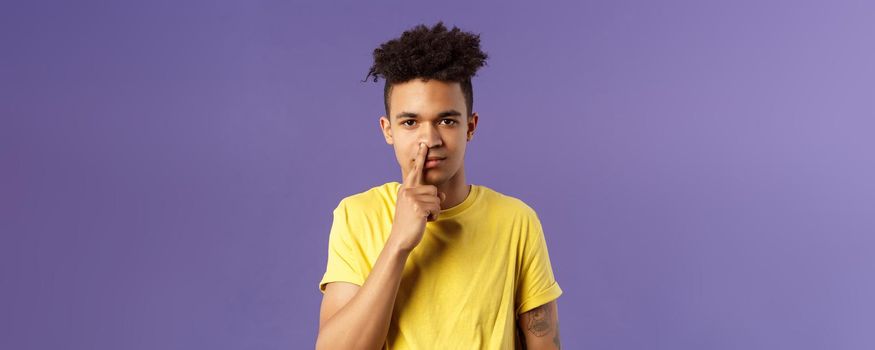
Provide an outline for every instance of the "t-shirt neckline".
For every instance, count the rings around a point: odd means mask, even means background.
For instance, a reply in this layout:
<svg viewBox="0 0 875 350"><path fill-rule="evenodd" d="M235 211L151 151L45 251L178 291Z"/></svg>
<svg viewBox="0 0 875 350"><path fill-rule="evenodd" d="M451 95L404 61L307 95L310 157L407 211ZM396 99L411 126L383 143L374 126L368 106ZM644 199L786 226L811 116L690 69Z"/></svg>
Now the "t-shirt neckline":
<svg viewBox="0 0 875 350"><path fill-rule="evenodd" d="M474 184L469 184L470 191L464 200L458 204L450 208L441 211L438 217L438 221L442 219L457 216L473 205L476 201L480 193L480 187ZM401 183L394 181L393 191L395 203L397 206L397 194L400 187Z"/></svg>

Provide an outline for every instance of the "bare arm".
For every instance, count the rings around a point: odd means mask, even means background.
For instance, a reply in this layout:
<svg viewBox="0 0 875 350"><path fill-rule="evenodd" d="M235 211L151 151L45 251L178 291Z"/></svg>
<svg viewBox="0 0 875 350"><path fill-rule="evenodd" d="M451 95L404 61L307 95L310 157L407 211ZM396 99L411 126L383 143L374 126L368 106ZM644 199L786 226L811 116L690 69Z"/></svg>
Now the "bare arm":
<svg viewBox="0 0 875 350"><path fill-rule="evenodd" d="M560 349L558 310L557 302L554 300L521 314L517 325L525 336L523 343L525 349L539 350L544 349Z"/></svg>
<svg viewBox="0 0 875 350"><path fill-rule="evenodd" d="M394 245L387 245L382 251L366 281L361 287L347 283L329 283L326 288L321 307L319 333L316 344L316 349L378 349L384 344L387 335L391 316L404 265L410 252L403 250Z"/></svg>

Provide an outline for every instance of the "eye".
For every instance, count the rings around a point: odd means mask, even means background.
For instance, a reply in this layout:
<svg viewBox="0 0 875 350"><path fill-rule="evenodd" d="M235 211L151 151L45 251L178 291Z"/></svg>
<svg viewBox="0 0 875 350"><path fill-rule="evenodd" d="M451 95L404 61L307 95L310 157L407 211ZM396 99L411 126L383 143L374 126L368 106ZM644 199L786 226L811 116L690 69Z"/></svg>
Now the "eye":
<svg viewBox="0 0 875 350"><path fill-rule="evenodd" d="M412 126L412 124L408 124L408 122L415 122L414 120L410 119L404 121L400 124L407 126Z"/></svg>
<svg viewBox="0 0 875 350"><path fill-rule="evenodd" d="M452 123L450 124L445 124L448 125L455 125L457 122L455 120L449 119L444 119L441 121L448 121Z"/></svg>

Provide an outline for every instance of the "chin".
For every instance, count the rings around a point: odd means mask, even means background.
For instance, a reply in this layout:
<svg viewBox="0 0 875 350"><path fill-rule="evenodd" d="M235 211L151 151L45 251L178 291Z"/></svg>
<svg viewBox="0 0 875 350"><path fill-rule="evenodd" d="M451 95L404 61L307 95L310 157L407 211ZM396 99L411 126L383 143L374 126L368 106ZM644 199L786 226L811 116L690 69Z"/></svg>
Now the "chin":
<svg viewBox="0 0 875 350"><path fill-rule="evenodd" d="M427 175L423 178L428 184L438 186L447 183L451 177L447 176L443 173L439 174L434 175L436 176L431 176Z"/></svg>

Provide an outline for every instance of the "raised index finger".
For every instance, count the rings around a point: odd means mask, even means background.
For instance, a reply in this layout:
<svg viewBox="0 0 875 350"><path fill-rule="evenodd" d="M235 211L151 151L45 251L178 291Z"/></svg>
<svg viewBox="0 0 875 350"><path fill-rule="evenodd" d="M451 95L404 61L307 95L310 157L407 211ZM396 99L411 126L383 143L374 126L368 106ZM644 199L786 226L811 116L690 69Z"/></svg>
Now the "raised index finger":
<svg viewBox="0 0 875 350"><path fill-rule="evenodd" d="M416 157L413 162L413 166L410 171L407 175L405 183L406 186L409 187L423 184L422 180L422 176L424 164L428 152L428 148L422 143L420 142Z"/></svg>

